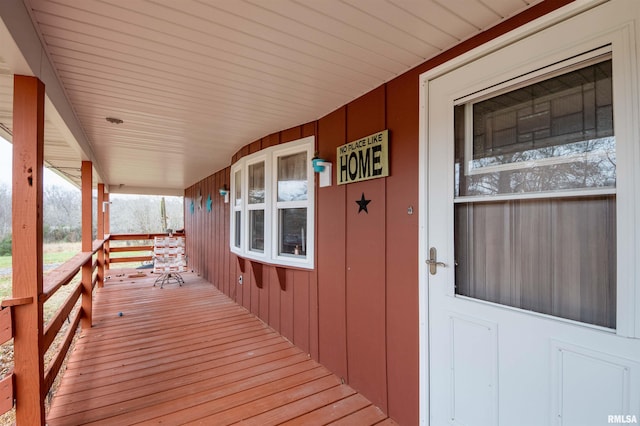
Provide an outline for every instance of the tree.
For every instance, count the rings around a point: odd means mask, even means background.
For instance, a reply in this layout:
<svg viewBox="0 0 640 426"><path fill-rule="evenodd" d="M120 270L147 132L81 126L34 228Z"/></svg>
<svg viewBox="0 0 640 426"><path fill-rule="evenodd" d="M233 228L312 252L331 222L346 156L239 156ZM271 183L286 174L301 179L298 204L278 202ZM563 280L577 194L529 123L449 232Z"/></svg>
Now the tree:
<svg viewBox="0 0 640 426"><path fill-rule="evenodd" d="M54 185L50 186L45 186L43 190L43 228L44 238L47 242L70 241L79 241L81 237L81 194L79 190L75 189L66 189L59 186Z"/></svg>
<svg viewBox="0 0 640 426"><path fill-rule="evenodd" d="M12 224L12 218L11 214L12 210L12 204L11 191L10 186L4 183L0 183L0 240L4 239L11 234Z"/></svg>
<svg viewBox="0 0 640 426"><path fill-rule="evenodd" d="M110 215L111 233L158 233L165 232L166 228L175 229L180 229L184 227L183 214L183 197L136 196L126 195L121 196L115 195L111 197ZM165 207L167 224L165 226L163 222L162 207L162 198L165 198Z"/></svg>

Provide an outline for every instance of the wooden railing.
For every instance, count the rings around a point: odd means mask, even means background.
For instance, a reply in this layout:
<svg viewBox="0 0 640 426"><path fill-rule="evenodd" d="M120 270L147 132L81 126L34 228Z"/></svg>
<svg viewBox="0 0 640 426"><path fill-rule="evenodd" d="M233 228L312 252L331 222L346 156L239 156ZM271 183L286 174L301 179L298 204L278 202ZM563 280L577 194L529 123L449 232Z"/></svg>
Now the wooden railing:
<svg viewBox="0 0 640 426"><path fill-rule="evenodd" d="M104 270L108 268L110 263L139 262L152 260L153 243L114 247L110 247L110 241L152 241L154 237L167 234L121 234L106 236L104 240L95 241L91 252L81 252L43 277L43 293L35 297L10 298L2 301L0 312L0 344L6 343L20 333L29 333L28 328L14 322L15 310L33 303L39 303L42 307L62 286L73 285L72 289L45 327L41 316L38 330L42 330L38 338L38 357L43 375L38 378L39 373L30 369L20 368L19 363L24 362L34 354L14 353L14 364L15 370L26 371L34 376L30 383L40 383L40 399L44 400L61 368L79 324L83 321L91 320L92 293L96 285L101 288L104 284ZM0 381L0 415L12 409L19 393L16 385L14 368ZM48 366L45 371L44 357L63 327L64 323L68 319L69 323L60 345L52 356ZM110 258L110 253L140 252L145 250L149 255ZM74 308L82 297L81 307ZM22 392L32 392L33 389L26 390ZM75 280L78 275L82 278ZM32 361L27 365L34 365Z"/></svg>
<svg viewBox="0 0 640 426"><path fill-rule="evenodd" d="M107 237L108 244L105 250L105 264L108 270L111 264L118 263L151 261L153 258L152 254L153 248L153 238L166 236L166 233L150 233L144 234L140 234L113 234ZM144 255L111 257L111 253L139 253L144 252L149 253ZM109 243L113 241L119 241L136 242L137 245L116 246ZM184 236L184 233L175 233L172 235L180 236ZM139 243L144 242L144 244Z"/></svg>
<svg viewBox="0 0 640 426"><path fill-rule="evenodd" d="M45 327L42 325L37 328L43 332L39 335L39 359L43 360L45 354L49 349L60 331L65 321L69 318L70 324L66 331L61 345L53 355L46 372L43 365L44 376L36 379L35 383L42 383L39 396L44 400L52 385L62 365L81 319L86 314L81 307L72 312L80 297L91 299L91 294L83 293L84 283L79 280L73 284L73 288L67 297ZM78 274L85 268L91 268L91 290L104 275L101 269L103 265L92 258L95 253L103 249L104 241L95 241L91 252L81 252L48 274L43 277L43 292L35 302L43 305L49 299L63 286L69 285ZM15 337L18 333L27 332L20 324L14 324L14 311L22 306L34 303L34 297L12 298L2 301L0 313L0 345ZM12 409L16 395L14 369L0 381L0 415ZM14 353L14 367L23 362L28 354Z"/></svg>

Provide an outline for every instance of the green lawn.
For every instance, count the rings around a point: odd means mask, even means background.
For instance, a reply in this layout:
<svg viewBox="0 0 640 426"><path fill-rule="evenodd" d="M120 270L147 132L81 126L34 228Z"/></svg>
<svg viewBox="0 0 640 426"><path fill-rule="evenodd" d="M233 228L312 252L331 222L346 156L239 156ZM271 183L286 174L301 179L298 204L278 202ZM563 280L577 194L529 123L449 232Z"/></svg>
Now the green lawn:
<svg viewBox="0 0 640 426"><path fill-rule="evenodd" d="M65 262L78 253L78 251L67 251L63 252L51 252L43 254L43 264L47 265L50 264L60 264ZM11 268L12 266L12 256L0 256L0 269Z"/></svg>
<svg viewBox="0 0 640 426"><path fill-rule="evenodd" d="M73 257L80 251L80 243L59 243L57 244L45 244L43 251L43 265L61 264ZM12 279L11 275L0 272L0 300L11 297L11 289ZM12 256L0 256L0 270L10 268L12 267Z"/></svg>
<svg viewBox="0 0 640 426"><path fill-rule="evenodd" d="M9 275L0 275L0 300L3 300L8 298L11 297L11 276Z"/></svg>

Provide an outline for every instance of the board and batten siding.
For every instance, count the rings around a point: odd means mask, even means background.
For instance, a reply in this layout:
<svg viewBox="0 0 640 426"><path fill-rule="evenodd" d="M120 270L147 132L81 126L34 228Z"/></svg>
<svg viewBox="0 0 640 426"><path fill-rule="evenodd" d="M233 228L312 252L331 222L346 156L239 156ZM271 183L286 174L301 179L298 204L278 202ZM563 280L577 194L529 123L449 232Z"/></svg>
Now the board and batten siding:
<svg viewBox="0 0 640 426"><path fill-rule="evenodd" d="M262 288L257 287L249 260L243 261L229 251L229 228L230 204L225 204L217 190L224 185L230 188L230 166L185 189L185 222L189 267L215 285L231 298L248 309L363 394L400 424L413 425L419 422L418 245L418 205L419 75L424 72L571 2L571 0L546 0L443 53L315 121L266 136L245 146L232 157L231 165L244 156L268 147L312 135L316 136L316 148L322 158L336 164L336 147L384 129L389 129L389 161L390 173L388 177L337 186L335 176L331 187L316 188L315 270L285 269L286 289L281 290L275 266L262 266ZM358 211L357 201L363 193L370 201L367 213ZM190 212L191 201L195 201L200 192L203 206ZM212 212L206 212L206 200L210 193L213 201ZM243 285L237 281L243 275Z"/></svg>
<svg viewBox="0 0 640 426"><path fill-rule="evenodd" d="M223 169L185 190L185 224L189 267L334 372L402 424L416 424L418 412L418 359L417 262L418 94L414 87L418 77L413 75L381 87L319 120L273 134L245 146L232 158L232 162L267 147L312 135L316 136L316 148L322 157L335 164L337 146L386 128L390 129L390 177L338 186L333 178L333 186L316 189L316 268L311 271L286 268L286 290L281 290L275 266L262 266L262 288L257 287L249 260L242 261L229 250L229 232L230 204L225 204L217 190L224 185L230 187L230 168ZM356 202L363 192L370 201L367 212L359 212ZM205 207L210 193L213 201L211 213ZM197 202L200 193L202 206ZM193 200L194 212L189 208Z"/></svg>

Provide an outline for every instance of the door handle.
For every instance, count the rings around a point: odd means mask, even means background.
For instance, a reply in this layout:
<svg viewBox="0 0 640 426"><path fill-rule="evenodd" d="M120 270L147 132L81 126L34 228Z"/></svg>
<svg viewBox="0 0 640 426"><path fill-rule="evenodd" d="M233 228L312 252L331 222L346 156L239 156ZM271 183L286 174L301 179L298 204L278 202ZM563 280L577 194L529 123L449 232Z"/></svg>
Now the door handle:
<svg viewBox="0 0 640 426"><path fill-rule="evenodd" d="M435 247L431 247L429 251L429 254L430 258L425 261L429 266L429 271L431 275L435 275L437 271L437 266L446 267L446 264L442 262L438 262L437 259L437 251Z"/></svg>

